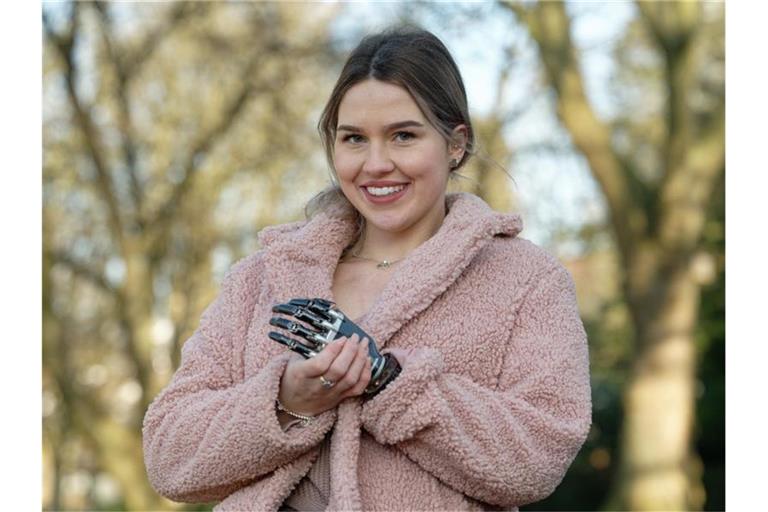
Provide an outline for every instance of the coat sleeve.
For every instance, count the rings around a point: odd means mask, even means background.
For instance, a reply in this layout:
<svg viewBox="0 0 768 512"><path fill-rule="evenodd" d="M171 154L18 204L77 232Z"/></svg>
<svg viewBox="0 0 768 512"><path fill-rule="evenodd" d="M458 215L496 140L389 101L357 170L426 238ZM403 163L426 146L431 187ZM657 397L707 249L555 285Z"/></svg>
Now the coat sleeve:
<svg viewBox="0 0 768 512"><path fill-rule="evenodd" d="M503 367L496 389L481 386L465 376L443 372L441 353L431 348L413 350L401 374L379 395L363 405L363 425L379 443L394 445L424 469L463 494L490 504L505 506L517 506L540 500L549 495L560 482L584 441L591 423L591 407L588 354L586 336L578 311L572 278L560 264L532 287L522 302L511 333Z"/></svg>
<svg viewBox="0 0 768 512"><path fill-rule="evenodd" d="M246 260L233 269L223 283L221 293L204 313L199 327L183 347L181 364L171 381L148 408L143 425L144 458L150 482L160 494L177 501L203 502L220 500L238 489L253 482L304 453L319 443L335 421L335 410L327 411L306 427L284 432L279 424L274 405L278 393L280 379L290 354L283 354L271 360L261 369L244 380L234 368L233 359L237 350L242 350L256 300L257 265Z"/></svg>

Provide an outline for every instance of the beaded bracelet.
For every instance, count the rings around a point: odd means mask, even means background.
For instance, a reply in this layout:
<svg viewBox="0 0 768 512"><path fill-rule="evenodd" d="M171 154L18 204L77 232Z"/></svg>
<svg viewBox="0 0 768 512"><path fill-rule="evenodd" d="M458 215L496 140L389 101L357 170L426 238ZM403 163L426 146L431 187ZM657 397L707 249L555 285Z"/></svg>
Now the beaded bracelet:
<svg viewBox="0 0 768 512"><path fill-rule="evenodd" d="M276 406L278 410L284 412L289 415L295 418L302 420L302 426L306 426L310 424L314 420L314 416L303 415L292 411L285 408L278 398L276 401Z"/></svg>

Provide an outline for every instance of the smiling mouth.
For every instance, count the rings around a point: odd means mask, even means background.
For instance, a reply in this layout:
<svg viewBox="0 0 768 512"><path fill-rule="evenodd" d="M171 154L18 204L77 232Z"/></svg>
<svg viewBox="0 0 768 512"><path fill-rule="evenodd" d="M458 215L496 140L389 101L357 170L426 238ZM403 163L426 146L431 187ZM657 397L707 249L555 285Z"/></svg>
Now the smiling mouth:
<svg viewBox="0 0 768 512"><path fill-rule="evenodd" d="M367 192L373 196L379 197L383 197L394 194L403 190L407 186L404 184L395 186L375 187L363 187Z"/></svg>

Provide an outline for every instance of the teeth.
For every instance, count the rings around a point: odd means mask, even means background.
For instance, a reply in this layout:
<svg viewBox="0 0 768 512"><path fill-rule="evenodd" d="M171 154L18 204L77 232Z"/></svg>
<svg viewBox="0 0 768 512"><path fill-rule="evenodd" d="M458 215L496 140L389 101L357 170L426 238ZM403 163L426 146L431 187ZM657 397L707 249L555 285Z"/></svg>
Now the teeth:
<svg viewBox="0 0 768 512"><path fill-rule="evenodd" d="M404 189L406 185L397 185L399 186L381 187L366 187L367 191L372 195L377 196L383 196L395 193L400 191Z"/></svg>

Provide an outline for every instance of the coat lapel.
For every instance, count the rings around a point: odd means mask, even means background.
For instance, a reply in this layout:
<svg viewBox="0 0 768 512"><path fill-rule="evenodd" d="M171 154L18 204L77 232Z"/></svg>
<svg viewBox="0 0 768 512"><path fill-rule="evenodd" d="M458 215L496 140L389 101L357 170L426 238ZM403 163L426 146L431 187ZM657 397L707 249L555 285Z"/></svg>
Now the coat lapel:
<svg viewBox="0 0 768 512"><path fill-rule="evenodd" d="M360 321L361 327L372 336L379 348L383 348L391 337L407 322L426 308L458 278L481 249L497 235L516 236L522 229L522 220L518 214L502 214L494 211L482 200L471 194L459 193L446 196L448 213L439 231L415 250L399 264L388 283L370 310ZM332 299L332 279L342 251L352 240L356 231L352 220L339 214L340 209L321 213L310 220L264 229L258 238L266 250L266 262L270 295L277 303L299 297Z"/></svg>
<svg viewBox="0 0 768 512"><path fill-rule="evenodd" d="M447 196L448 213L439 231L404 260L366 316L363 327L376 341L378 348L383 348L395 333L410 320L424 310L454 282L472 261L481 249L497 235L514 236L522 230L522 221L519 215L506 215L495 212L482 200L470 194L460 193Z"/></svg>
<svg viewBox="0 0 768 512"><path fill-rule="evenodd" d="M331 299L332 279L340 256L343 249L353 237L355 228L352 222L328 213L319 213L313 219L265 229L259 235L259 241L265 249L265 263L270 297L276 303L285 302L294 298L318 298Z"/></svg>

